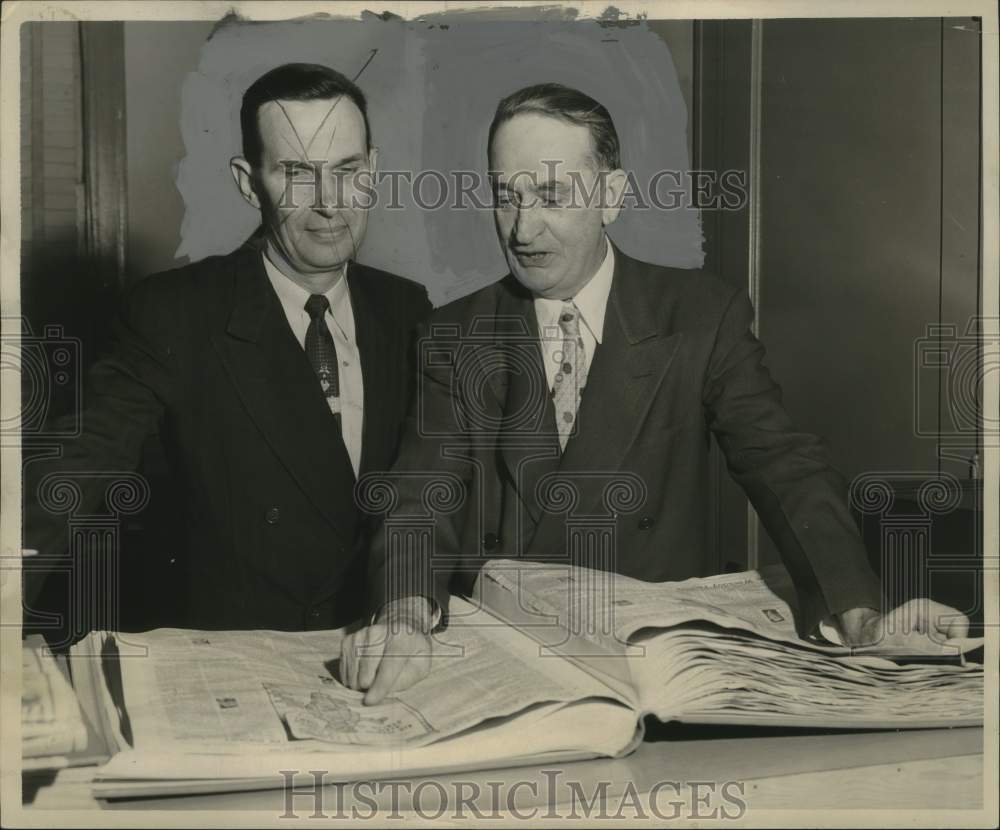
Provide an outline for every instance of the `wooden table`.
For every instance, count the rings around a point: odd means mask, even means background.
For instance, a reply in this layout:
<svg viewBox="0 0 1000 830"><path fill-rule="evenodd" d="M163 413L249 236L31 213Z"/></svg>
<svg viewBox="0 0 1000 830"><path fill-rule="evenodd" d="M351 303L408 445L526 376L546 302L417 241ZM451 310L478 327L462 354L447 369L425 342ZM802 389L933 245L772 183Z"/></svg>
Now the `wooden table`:
<svg viewBox="0 0 1000 830"><path fill-rule="evenodd" d="M289 798L283 790L99 803L88 791L94 767L68 768L36 791L26 814L49 818L57 825L70 822L70 811L106 809L187 811L192 810L263 811L258 815L308 817L318 810L324 817L369 816L376 803L382 813L413 814L438 821L484 817L512 816L511 808L527 820L599 819L617 815L646 817L658 821L680 817L691 819L732 818L777 820L792 809L817 811L814 820L836 824L829 810L877 810L888 821L892 810L947 810L953 825L972 825L976 810L984 809L983 729L973 728L893 732L761 734L752 730L665 730L628 757L432 777L388 784L362 783L360 789L325 787L319 801L309 794ZM444 816L437 816L442 791L449 807ZM478 786L479 798L469 798Z"/></svg>

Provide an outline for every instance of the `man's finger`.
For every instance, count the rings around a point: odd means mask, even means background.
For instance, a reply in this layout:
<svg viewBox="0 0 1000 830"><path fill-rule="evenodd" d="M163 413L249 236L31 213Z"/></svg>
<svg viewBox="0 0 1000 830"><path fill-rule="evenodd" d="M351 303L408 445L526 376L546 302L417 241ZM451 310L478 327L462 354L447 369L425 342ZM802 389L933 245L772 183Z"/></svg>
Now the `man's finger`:
<svg viewBox="0 0 1000 830"><path fill-rule="evenodd" d="M946 616L942 621L946 627L946 635L948 639L959 638L967 638L969 630L969 618L965 615L957 611L953 617Z"/></svg>
<svg viewBox="0 0 1000 830"><path fill-rule="evenodd" d="M353 635L349 635L343 639L341 646L340 662L339 667L339 680L346 688L352 688L350 679L351 675L352 653L352 645Z"/></svg>
<svg viewBox="0 0 1000 830"><path fill-rule="evenodd" d="M968 618L956 609L938 602L927 600L924 610L926 614L926 619L921 629L934 641L967 636L969 625Z"/></svg>
<svg viewBox="0 0 1000 830"><path fill-rule="evenodd" d="M367 650L367 643L371 629L367 627L354 634L350 645L351 651L351 658L349 680L349 688L356 690L359 689L358 682L358 676L362 659Z"/></svg>
<svg viewBox="0 0 1000 830"><path fill-rule="evenodd" d="M345 642L344 650L346 662L344 676L345 674L344 684L349 688L356 689L359 656L358 651L364 632L358 632L350 636Z"/></svg>
<svg viewBox="0 0 1000 830"><path fill-rule="evenodd" d="M378 664L374 679L363 700L364 705L374 705L379 703L391 692L395 689L397 679L402 672L406 664L411 658L400 655L386 655Z"/></svg>
<svg viewBox="0 0 1000 830"><path fill-rule="evenodd" d="M357 689L366 690L372 685L379 667L383 661L383 655L385 644L384 638L382 644L378 645L369 644L358 662L357 679ZM383 631L383 639L385 635Z"/></svg>

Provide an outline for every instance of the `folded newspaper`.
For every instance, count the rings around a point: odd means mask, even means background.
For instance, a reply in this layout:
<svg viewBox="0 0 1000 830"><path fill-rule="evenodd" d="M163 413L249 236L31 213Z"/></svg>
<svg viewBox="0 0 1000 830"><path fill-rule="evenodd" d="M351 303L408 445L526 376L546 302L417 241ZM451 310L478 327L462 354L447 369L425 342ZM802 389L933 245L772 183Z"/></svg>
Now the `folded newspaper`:
<svg viewBox="0 0 1000 830"><path fill-rule="evenodd" d="M430 677L374 706L363 706L362 694L342 686L337 669L344 630L301 633L263 631L233 632L162 629L142 634L93 633L74 647L70 663L82 707L105 735L111 758L95 775L95 794L106 798L278 787L288 784L287 771L327 770L330 780L368 779L628 754L641 741L643 716L697 723L840 728L894 728L979 725L983 716L983 666L963 661L959 647L943 643L935 650L953 660L900 664L877 654L797 637L786 576L754 572L658 584L576 567L497 560L484 566L471 601L452 597L447 627L436 634Z"/></svg>
<svg viewBox="0 0 1000 830"><path fill-rule="evenodd" d="M45 769L67 765L67 756L86 748L88 735L78 703L68 679L60 668L41 635L30 635L22 646L21 720L22 770Z"/></svg>

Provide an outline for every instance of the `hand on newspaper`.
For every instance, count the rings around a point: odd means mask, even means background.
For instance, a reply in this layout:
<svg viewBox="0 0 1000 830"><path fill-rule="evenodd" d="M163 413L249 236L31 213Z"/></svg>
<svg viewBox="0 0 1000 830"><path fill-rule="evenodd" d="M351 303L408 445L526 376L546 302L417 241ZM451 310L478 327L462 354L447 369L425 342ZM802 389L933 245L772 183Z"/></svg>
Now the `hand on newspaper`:
<svg viewBox="0 0 1000 830"><path fill-rule="evenodd" d="M878 653L903 655L938 654L948 652L949 640L957 643L968 636L969 619L954 608L923 598L907 601L885 614L871 608L854 608L839 615L839 623L847 644L856 647L869 647Z"/></svg>
<svg viewBox="0 0 1000 830"><path fill-rule="evenodd" d="M348 636L342 641L341 660L341 681L348 688L367 691L363 701L367 706L379 703L391 692L406 689L429 674L431 662L431 641L432 613L430 604L424 597L410 597L389 603L383 609L375 623Z"/></svg>

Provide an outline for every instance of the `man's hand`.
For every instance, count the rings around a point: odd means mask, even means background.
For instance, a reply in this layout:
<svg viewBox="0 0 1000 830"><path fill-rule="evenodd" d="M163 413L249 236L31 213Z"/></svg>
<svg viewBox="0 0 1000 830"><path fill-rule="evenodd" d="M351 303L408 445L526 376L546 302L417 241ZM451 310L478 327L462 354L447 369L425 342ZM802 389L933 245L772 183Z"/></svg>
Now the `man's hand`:
<svg viewBox="0 0 1000 830"><path fill-rule="evenodd" d="M871 608L854 608L839 615L838 620L846 644L853 646L877 646L879 651L903 654L942 653L945 649L945 640L968 637L969 619L957 610L937 602L922 598L906 602L886 614Z"/></svg>
<svg viewBox="0 0 1000 830"><path fill-rule="evenodd" d="M405 689L427 676L430 670L432 647L430 632L433 615L430 602L422 597L409 597L386 604L376 622L343 639L340 665L341 680L348 688L367 691L363 701L367 706L381 702L390 692Z"/></svg>

